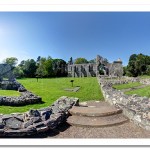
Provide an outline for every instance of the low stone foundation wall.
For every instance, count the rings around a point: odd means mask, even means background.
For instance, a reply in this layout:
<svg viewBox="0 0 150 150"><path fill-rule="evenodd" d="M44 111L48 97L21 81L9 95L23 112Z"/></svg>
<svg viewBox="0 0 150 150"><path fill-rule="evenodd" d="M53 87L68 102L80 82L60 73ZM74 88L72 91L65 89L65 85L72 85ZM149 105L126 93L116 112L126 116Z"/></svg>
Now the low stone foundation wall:
<svg viewBox="0 0 150 150"><path fill-rule="evenodd" d="M59 98L52 106L36 110L31 110L23 114L16 113L14 114L5 115L1 114L0 117L0 137L8 136L9 137L17 137L28 136L42 132L44 132L50 129L54 129L55 128L61 123L65 121L69 115L68 109L69 110L74 105L79 105L79 99L77 98L71 98L63 96L64 97Z"/></svg>
<svg viewBox="0 0 150 150"><path fill-rule="evenodd" d="M0 96L0 105L13 106L23 106L31 104L41 103L42 102L42 98L36 95L31 92L26 90L26 89L23 85L16 81L4 81L0 82L0 88L3 90L18 90L16 91L20 92L20 96L16 97L18 96Z"/></svg>
<svg viewBox="0 0 150 150"><path fill-rule="evenodd" d="M14 81L10 81L4 80L5 81L1 81L0 84L0 88L3 90L15 90L21 92L27 91L24 86L15 80Z"/></svg>
<svg viewBox="0 0 150 150"><path fill-rule="evenodd" d="M98 77L98 81L101 86L101 89L104 97L106 101L107 101L111 104L122 109L124 114L125 115L130 119L136 124L148 130L150 130L150 99L146 97L142 97L135 95L126 95L122 92L118 90L112 88L112 83L105 82L105 79L99 78ZM135 81L137 81L136 79Z"/></svg>
<svg viewBox="0 0 150 150"><path fill-rule="evenodd" d="M142 79L141 78L140 83L148 85L150 85L150 79Z"/></svg>
<svg viewBox="0 0 150 150"><path fill-rule="evenodd" d="M23 106L31 104L35 104L40 103L42 102L42 98L28 91L23 92L19 93L22 95L20 96L0 96L0 105L11 106Z"/></svg>

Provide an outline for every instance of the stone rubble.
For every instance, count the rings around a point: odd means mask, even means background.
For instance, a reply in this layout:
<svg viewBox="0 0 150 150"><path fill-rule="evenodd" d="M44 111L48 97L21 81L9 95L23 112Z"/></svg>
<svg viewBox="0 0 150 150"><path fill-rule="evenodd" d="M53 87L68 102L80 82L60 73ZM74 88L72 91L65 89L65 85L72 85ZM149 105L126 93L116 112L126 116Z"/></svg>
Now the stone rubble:
<svg viewBox="0 0 150 150"><path fill-rule="evenodd" d="M0 88L3 90L16 90L20 92L22 92L27 91L24 86L17 81L15 80L11 81L3 80L5 81L1 81L0 84Z"/></svg>
<svg viewBox="0 0 150 150"><path fill-rule="evenodd" d="M68 110L73 106L75 105L79 105L79 99L70 97L63 96L58 99L58 100L54 102L54 104L48 107L35 110L34 109L30 110L29 111L22 114L16 113L5 115L1 114L0 117L0 137L16 137L29 136L40 132L44 132L50 129L52 129L56 128L59 124L64 122L68 118L69 114Z"/></svg>
<svg viewBox="0 0 150 150"><path fill-rule="evenodd" d="M20 96L16 97L18 96L0 96L0 105L13 106L24 106L30 104L40 103L42 102L42 98L36 95L31 92L26 90L25 87L15 80L13 81L3 81L2 80L1 85L0 87L4 90L18 90L16 91L20 92Z"/></svg>

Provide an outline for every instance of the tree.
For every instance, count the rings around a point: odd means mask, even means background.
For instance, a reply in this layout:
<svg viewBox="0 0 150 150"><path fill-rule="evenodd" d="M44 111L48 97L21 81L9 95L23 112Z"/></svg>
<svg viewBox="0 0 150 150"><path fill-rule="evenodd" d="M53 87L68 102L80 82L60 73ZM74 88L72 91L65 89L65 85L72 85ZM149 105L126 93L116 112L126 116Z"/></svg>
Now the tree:
<svg viewBox="0 0 150 150"><path fill-rule="evenodd" d="M62 77L67 76L66 63L64 60L60 59L53 59L53 68L54 76L58 77Z"/></svg>
<svg viewBox="0 0 150 150"><path fill-rule="evenodd" d="M42 77L41 78L46 76L47 74L47 72L43 65L41 65L37 68L36 73L37 78L38 77Z"/></svg>
<svg viewBox="0 0 150 150"><path fill-rule="evenodd" d="M14 74L16 78L20 78L24 77L24 73L21 67L19 66L18 66L14 68L13 73Z"/></svg>
<svg viewBox="0 0 150 150"><path fill-rule="evenodd" d="M40 59L37 59L38 61L36 73L36 76L40 77L44 77L47 76L47 71L45 66L46 58L42 57L39 56L38 58Z"/></svg>
<svg viewBox="0 0 150 150"><path fill-rule="evenodd" d="M146 68L147 70L146 66L147 66L145 59L145 55L141 54L138 54L136 60L135 64L135 68L137 71L138 75L142 75L146 73Z"/></svg>
<svg viewBox="0 0 150 150"><path fill-rule="evenodd" d="M149 75L150 75L150 65L147 66L146 74Z"/></svg>
<svg viewBox="0 0 150 150"><path fill-rule="evenodd" d="M41 56L38 56L37 61L35 62L40 62L41 58Z"/></svg>
<svg viewBox="0 0 150 150"><path fill-rule="evenodd" d="M74 63L77 64L81 64L88 63L87 59L83 58L77 58Z"/></svg>
<svg viewBox="0 0 150 150"><path fill-rule="evenodd" d="M132 54L129 59L129 61L127 67L128 75L130 76L134 76L134 77L138 76L138 75L135 65L137 57L137 55L136 54Z"/></svg>
<svg viewBox="0 0 150 150"><path fill-rule="evenodd" d="M90 63L96 63L96 59L91 59L93 60L87 61Z"/></svg>
<svg viewBox="0 0 150 150"><path fill-rule="evenodd" d="M15 57L8 57L10 58L6 58L4 61L4 63L9 64L14 67L18 62L18 59Z"/></svg>
<svg viewBox="0 0 150 150"><path fill-rule="evenodd" d="M127 75L127 66L124 66L123 69L123 76Z"/></svg>
<svg viewBox="0 0 150 150"><path fill-rule="evenodd" d="M23 70L25 75L25 77L35 77L36 70L37 68L36 63L34 59L28 59L28 60L24 62Z"/></svg>
<svg viewBox="0 0 150 150"><path fill-rule="evenodd" d="M22 67L20 68L24 67L25 63L25 60L22 60L18 66Z"/></svg>
<svg viewBox="0 0 150 150"><path fill-rule="evenodd" d="M73 58L71 56L70 59L68 62L69 65L72 65L73 63Z"/></svg>
<svg viewBox="0 0 150 150"><path fill-rule="evenodd" d="M130 56L129 63L128 63L126 71L128 76L133 76L135 77L141 75L149 74L150 58L150 56L145 55L140 53L141 54L135 55L137 54L133 54Z"/></svg>
<svg viewBox="0 0 150 150"><path fill-rule="evenodd" d="M53 77L54 76L53 67L53 60L49 55L45 62L45 68L47 72L47 77Z"/></svg>

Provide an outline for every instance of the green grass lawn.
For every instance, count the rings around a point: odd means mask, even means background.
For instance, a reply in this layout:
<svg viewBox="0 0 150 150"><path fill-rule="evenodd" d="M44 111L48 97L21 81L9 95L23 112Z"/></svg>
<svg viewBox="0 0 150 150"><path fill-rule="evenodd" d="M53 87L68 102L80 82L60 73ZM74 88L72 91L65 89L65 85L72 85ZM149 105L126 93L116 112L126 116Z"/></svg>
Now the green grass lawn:
<svg viewBox="0 0 150 150"><path fill-rule="evenodd" d="M125 92L125 94L130 95L136 94L140 96L143 96L150 97L150 86L149 86L139 89L129 91Z"/></svg>
<svg viewBox="0 0 150 150"><path fill-rule="evenodd" d="M97 79L96 77L88 77L84 78L59 78L45 79L40 79L39 78L38 83L36 79L23 79L17 80L26 87L26 89L36 94L37 95L42 97L43 104L38 104L28 105L21 107L1 106L0 107L0 113L9 114L9 113L20 112L24 112L29 110L30 109L36 109L49 106L50 105L60 97L62 96L77 97L81 100L79 101L98 100L102 100L103 98L102 93L98 84ZM74 83L73 84L75 88L75 86L79 86L81 87L79 91L77 92L66 91L63 89L70 88L71 88L71 84L70 80L74 79Z"/></svg>
<svg viewBox="0 0 150 150"><path fill-rule="evenodd" d="M0 90L0 96L20 96L20 93L18 91L8 90Z"/></svg>
<svg viewBox="0 0 150 150"><path fill-rule="evenodd" d="M141 83L137 82L132 82L134 83L130 82L126 84L114 85L113 84L113 88L114 88L118 90L126 89L136 87L142 85Z"/></svg>
<svg viewBox="0 0 150 150"><path fill-rule="evenodd" d="M150 76L148 75L141 75L143 76L138 76L142 79L150 78Z"/></svg>

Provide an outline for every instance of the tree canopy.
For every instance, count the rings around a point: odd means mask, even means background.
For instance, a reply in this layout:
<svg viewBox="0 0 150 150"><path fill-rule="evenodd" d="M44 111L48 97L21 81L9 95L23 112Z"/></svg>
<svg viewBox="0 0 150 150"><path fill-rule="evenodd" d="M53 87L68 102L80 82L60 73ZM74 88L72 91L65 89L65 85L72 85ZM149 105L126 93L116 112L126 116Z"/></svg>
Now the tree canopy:
<svg viewBox="0 0 150 150"><path fill-rule="evenodd" d="M67 76L67 62L62 59L53 59L52 57L48 56L47 58L45 57L38 56L38 57L35 61L34 59L22 60L17 66L18 60L16 57L12 57L6 58L3 62L11 65L14 69L13 71L16 77L20 78L23 77L42 77L40 78L47 77L63 77ZM150 75L150 56L139 53L141 54L133 54L129 57L129 61L127 66L123 67L124 72L123 75L126 75L135 77L141 75ZM96 61L97 60L93 59L89 61L87 59L80 57L74 61L75 64L92 63L96 63ZM71 63L72 65L73 60L71 56L69 63ZM105 61L107 65L108 60L106 58ZM103 72L100 73L103 74Z"/></svg>
<svg viewBox="0 0 150 150"><path fill-rule="evenodd" d="M79 57L81 58L77 58L74 63L77 64L79 64L88 63L87 59L83 58Z"/></svg>
<svg viewBox="0 0 150 150"><path fill-rule="evenodd" d="M15 60L19 60L17 58L15 59L6 58L5 62L6 62L14 66L15 67L14 72L13 70L15 76L18 78L26 77L30 78L37 77L43 78L44 77L62 77L67 76L67 67L66 69L67 63L62 59L53 59L52 57L48 56L47 58L45 57L38 56L38 59L37 57L36 62L34 59L22 60L18 66L15 66L16 62ZM13 60L15 61L12 61Z"/></svg>
<svg viewBox="0 0 150 150"><path fill-rule="evenodd" d="M124 68L124 71L126 75L135 77L141 75L150 75L150 56L142 54L142 53L138 54L133 54L130 56L128 64L126 68Z"/></svg>
<svg viewBox="0 0 150 150"><path fill-rule="evenodd" d="M18 62L18 59L15 57L8 57L10 58L6 58L4 61L4 63L9 64L14 67Z"/></svg>

